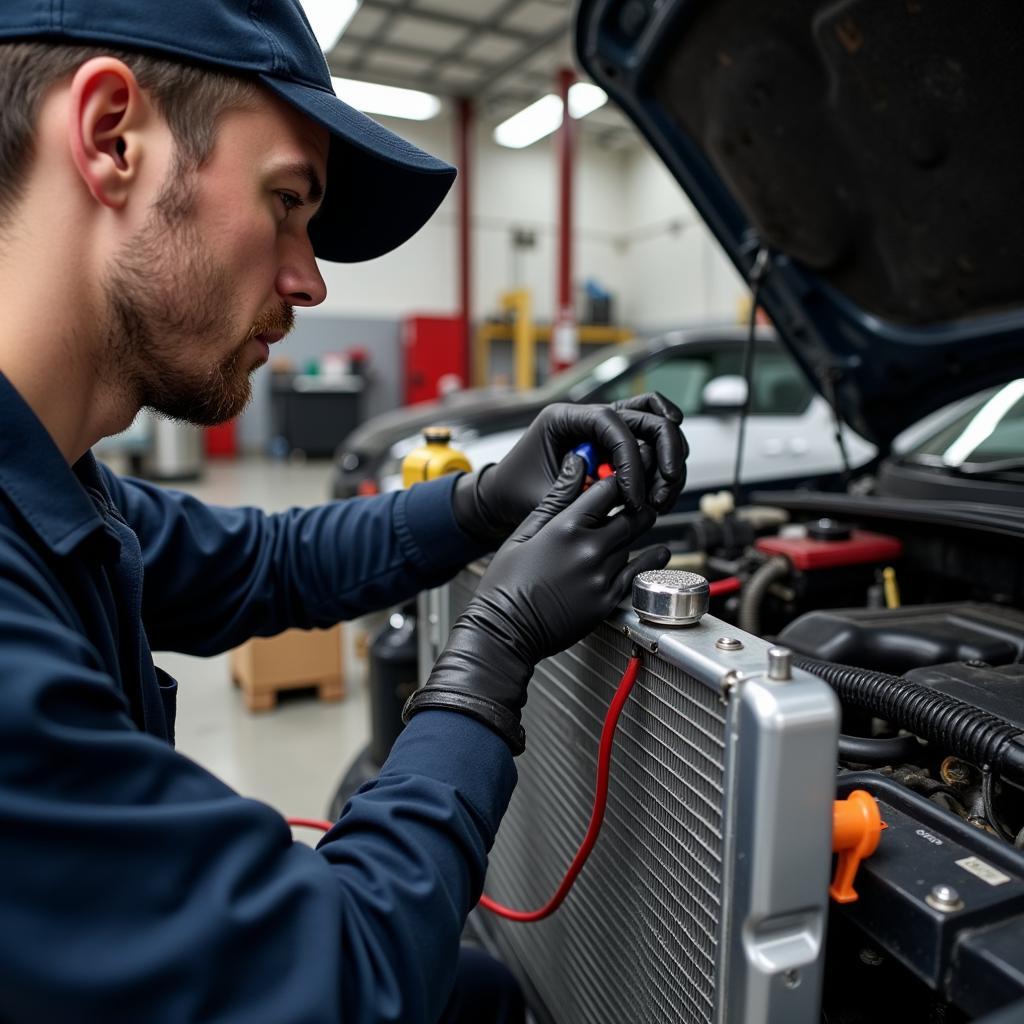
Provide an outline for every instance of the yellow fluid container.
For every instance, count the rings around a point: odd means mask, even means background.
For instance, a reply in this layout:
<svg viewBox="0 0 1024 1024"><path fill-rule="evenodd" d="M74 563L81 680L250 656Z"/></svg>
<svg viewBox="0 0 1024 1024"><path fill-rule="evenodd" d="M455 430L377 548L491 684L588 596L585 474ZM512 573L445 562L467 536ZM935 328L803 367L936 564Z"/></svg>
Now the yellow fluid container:
<svg viewBox="0 0 1024 1024"><path fill-rule="evenodd" d="M405 458L402 465L403 486L407 488L415 483L435 479L451 472L470 471L472 467L464 454L451 447L451 428L440 426L433 426L423 430L424 444L410 452Z"/></svg>

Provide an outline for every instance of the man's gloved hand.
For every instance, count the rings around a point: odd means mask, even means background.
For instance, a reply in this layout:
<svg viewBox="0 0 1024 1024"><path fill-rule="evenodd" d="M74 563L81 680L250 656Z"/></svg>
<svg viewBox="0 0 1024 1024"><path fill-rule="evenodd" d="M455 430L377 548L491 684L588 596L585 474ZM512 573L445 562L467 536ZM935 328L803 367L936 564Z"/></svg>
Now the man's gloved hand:
<svg viewBox="0 0 1024 1024"><path fill-rule="evenodd" d="M583 459L570 454L561 473L543 501L496 553L467 608L456 622L425 686L411 696L402 714L405 721L419 711L437 708L465 713L489 725L507 741L514 755L522 752L526 741L520 720L528 682L538 662L583 638L615 608L629 591L635 574L667 564L669 549L657 546L627 559L632 542L651 527L657 515L649 505L608 516L622 501L619 482L612 477L599 482L578 497L586 475Z"/></svg>
<svg viewBox="0 0 1024 1024"><path fill-rule="evenodd" d="M460 527L475 539L497 546L544 498L558 477L564 457L581 443L591 442L614 468L623 505L635 510L649 503L657 513L671 510L685 483L686 444L679 427L683 415L671 401L653 392L609 405L552 404L543 409L511 451L500 462L458 479L453 496L453 510Z"/></svg>

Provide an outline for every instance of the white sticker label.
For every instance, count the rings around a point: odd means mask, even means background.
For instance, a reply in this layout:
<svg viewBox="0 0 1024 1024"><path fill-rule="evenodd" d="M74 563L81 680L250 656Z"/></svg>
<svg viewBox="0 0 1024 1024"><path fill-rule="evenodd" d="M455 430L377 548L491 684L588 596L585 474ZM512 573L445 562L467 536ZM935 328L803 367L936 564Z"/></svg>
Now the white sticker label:
<svg viewBox="0 0 1024 1024"><path fill-rule="evenodd" d="M1012 881L1011 877L976 857L969 857L954 862L968 872L992 886L996 886Z"/></svg>

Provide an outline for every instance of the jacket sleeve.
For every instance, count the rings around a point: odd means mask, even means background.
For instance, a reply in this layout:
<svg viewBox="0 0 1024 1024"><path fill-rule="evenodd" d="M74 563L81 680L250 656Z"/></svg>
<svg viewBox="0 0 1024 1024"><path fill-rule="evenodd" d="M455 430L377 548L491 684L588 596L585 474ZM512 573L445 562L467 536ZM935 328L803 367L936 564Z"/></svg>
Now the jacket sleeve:
<svg viewBox="0 0 1024 1024"><path fill-rule="evenodd" d="M498 736L466 717L433 711L417 716L400 738L380 776L355 796L317 851L292 842L286 823L271 808L239 796L200 767L131 725L122 699L90 644L67 621L41 570L10 556L10 547L0 548L0 872L0 987L5 1021L175 1022L216 1020L222 1024L367 1024L381 1022L434 1024L450 992L463 920L480 894L487 853L516 779L511 756Z"/></svg>
<svg viewBox="0 0 1024 1024"><path fill-rule="evenodd" d="M145 570L143 618L152 648L204 655L222 652L255 635L270 636L290 627L325 627L401 601L427 588L438 586L485 550L462 532L453 517L451 497L455 476L420 484L406 491L268 515L255 508L223 508L204 504L193 497L136 480L119 478L104 468L104 479L113 501L139 538Z"/></svg>

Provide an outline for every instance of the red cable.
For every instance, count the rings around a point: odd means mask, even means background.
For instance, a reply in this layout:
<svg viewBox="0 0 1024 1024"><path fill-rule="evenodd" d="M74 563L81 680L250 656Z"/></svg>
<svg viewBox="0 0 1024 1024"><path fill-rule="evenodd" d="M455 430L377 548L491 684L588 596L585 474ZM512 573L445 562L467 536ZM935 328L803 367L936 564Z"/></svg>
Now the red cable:
<svg viewBox="0 0 1024 1024"><path fill-rule="evenodd" d="M632 657L629 662L607 712L600 740L594 802L587 831L569 868L555 893L547 903L537 910L527 911L516 910L497 903L485 895L481 896L480 906L498 915L517 922L535 922L547 917L557 909L568 893L595 845L602 825L607 799L608 783L613 741L619 716L637 678L641 663L639 657Z"/></svg>
<svg viewBox="0 0 1024 1024"><path fill-rule="evenodd" d="M333 828L334 823L326 820L320 819L297 817L286 818L287 824L292 827L300 827L320 830L325 832Z"/></svg>
<svg viewBox="0 0 1024 1024"><path fill-rule="evenodd" d="M730 594L737 592L742 588L742 582L737 576L726 577L709 583L709 596L712 597Z"/></svg>
<svg viewBox="0 0 1024 1024"><path fill-rule="evenodd" d="M570 890L596 843L603 821L606 806L612 749L615 732L620 714L636 681L641 664L640 657L632 657L629 662L606 714L599 745L598 762L594 801L588 828L572 862L555 893L545 905L535 911L523 911L509 908L482 894L479 905L498 915L517 922L535 922L547 917L559 907ZM289 826L314 828L326 831L333 827L333 823L317 819L299 818L287 818Z"/></svg>

